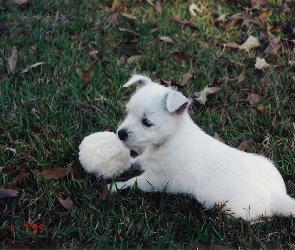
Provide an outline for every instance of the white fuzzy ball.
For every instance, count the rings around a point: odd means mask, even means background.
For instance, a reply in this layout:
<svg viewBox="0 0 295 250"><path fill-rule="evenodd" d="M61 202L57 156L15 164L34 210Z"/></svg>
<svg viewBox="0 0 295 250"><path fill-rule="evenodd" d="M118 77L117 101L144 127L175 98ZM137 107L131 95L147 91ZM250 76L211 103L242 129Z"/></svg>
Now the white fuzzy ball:
<svg viewBox="0 0 295 250"><path fill-rule="evenodd" d="M128 168L130 159L130 152L119 139L115 133L106 131L104 132L99 132L91 134L84 138L79 147L79 159L81 164L85 170L89 173L96 174L97 177L103 175L104 178L111 178L120 174Z"/></svg>

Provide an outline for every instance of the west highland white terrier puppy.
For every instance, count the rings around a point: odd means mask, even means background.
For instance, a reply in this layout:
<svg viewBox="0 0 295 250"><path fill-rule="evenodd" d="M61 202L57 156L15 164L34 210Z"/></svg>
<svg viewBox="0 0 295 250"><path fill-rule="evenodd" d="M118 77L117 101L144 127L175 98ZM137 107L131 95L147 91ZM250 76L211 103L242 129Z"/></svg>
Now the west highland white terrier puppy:
<svg viewBox="0 0 295 250"><path fill-rule="evenodd" d="M138 188L145 192L162 191L173 193L183 193L191 195L206 207L210 209L216 204L225 204L226 210L236 218L240 217L248 221L264 216L271 216L275 214L286 216L295 216L295 200L287 195L285 184L282 177L277 169L270 160L262 156L240 151L224 144L206 134L193 122L188 113L189 100L179 92L157 84L144 75L134 75L123 87L127 87L138 82L140 87L130 100L126 107L128 114L126 118L119 127L117 133L119 137L129 149L141 152L136 159L131 158L130 165L134 162L141 167L144 173L125 182L117 182L110 185L111 192L137 184Z"/></svg>

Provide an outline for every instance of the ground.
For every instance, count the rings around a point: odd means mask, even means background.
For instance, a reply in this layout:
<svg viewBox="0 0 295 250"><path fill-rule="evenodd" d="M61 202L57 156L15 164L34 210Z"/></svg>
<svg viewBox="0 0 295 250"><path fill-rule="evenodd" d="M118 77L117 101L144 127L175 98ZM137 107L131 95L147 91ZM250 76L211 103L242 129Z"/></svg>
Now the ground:
<svg viewBox="0 0 295 250"><path fill-rule="evenodd" d="M233 0L193 2L181 0L167 1L55 0L48 1L26 0L9 0L0 2L0 223L0 239L2 249L37 248L169 248L293 248L295 241L294 218L272 217L250 223L226 217L218 205L212 210L206 210L196 201L185 195L173 195L165 193L143 193L135 188L109 196L105 185L110 182L85 173L78 160L78 147L85 136L98 131L115 131L125 114L124 106L135 88L121 88L133 73L144 73L159 83L177 88L193 101L189 111L194 121L207 133L233 147L268 157L272 160L283 176L290 196L295 197L295 142L294 138L295 128L295 3L287 0L283 2L271 0L239 1ZM130 171L117 179L125 179L135 175L135 171Z"/></svg>

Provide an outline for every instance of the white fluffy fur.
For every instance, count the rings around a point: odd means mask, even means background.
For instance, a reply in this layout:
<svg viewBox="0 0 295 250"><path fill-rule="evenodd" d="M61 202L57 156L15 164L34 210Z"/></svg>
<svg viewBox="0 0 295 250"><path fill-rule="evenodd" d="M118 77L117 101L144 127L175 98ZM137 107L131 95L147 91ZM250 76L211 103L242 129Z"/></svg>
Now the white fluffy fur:
<svg viewBox="0 0 295 250"><path fill-rule="evenodd" d="M130 158L130 152L118 138L116 134L111 132L99 132L91 134L83 139L83 140L79 147L79 158L80 162L83 167L88 173L93 173L99 178L102 174L104 178L111 178L120 174L124 171L130 166L129 162Z"/></svg>
<svg viewBox="0 0 295 250"><path fill-rule="evenodd" d="M192 195L207 208L211 208L217 203L225 203L228 210L236 217L241 217L246 220L251 220L263 216L270 216L277 214L286 216L295 215L295 200L287 195L284 182L279 172L270 160L262 156L244 152L228 146L216 140L203 132L191 119L186 108L190 101L180 93L154 83L147 77L140 75L134 75L124 86L129 86L138 81L143 85L132 97L127 105L128 115L118 129L118 134L125 132L128 136L122 139L128 148L142 152L136 160L144 171L141 175L124 182L118 182L111 186L111 191L116 191L116 187L123 188L133 185L136 181L140 189L147 192L154 191L165 191L175 193L184 193ZM147 118L153 125L149 127L144 126L142 118Z"/></svg>

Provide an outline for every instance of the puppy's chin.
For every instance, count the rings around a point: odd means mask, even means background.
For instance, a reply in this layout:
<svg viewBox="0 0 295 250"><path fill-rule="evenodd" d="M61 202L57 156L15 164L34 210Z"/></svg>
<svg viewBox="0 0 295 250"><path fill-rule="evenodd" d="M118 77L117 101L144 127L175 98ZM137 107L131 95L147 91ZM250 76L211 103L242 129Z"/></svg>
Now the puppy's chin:
<svg viewBox="0 0 295 250"><path fill-rule="evenodd" d="M141 154L144 150L144 148L137 145L133 145L127 141L128 142L123 141L124 145L130 150L136 152L137 154Z"/></svg>

